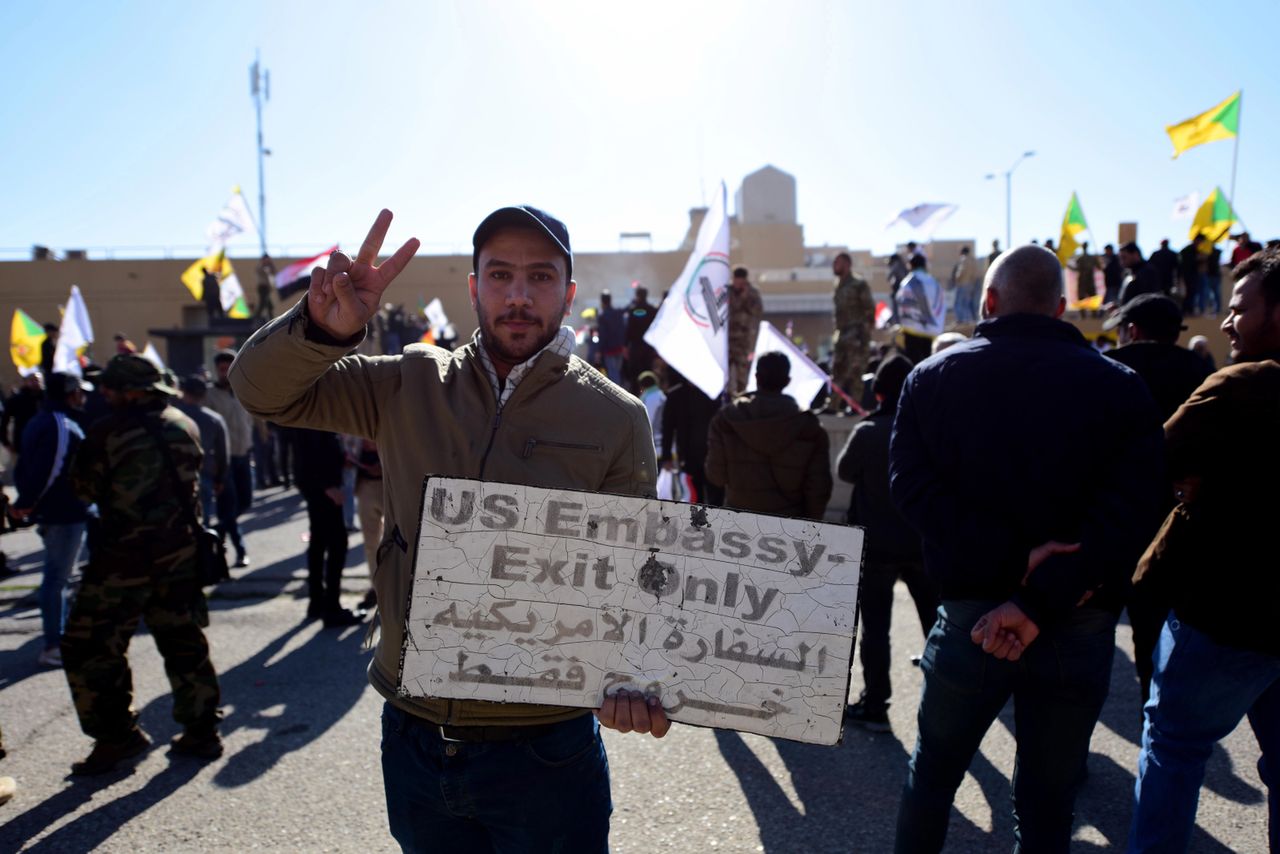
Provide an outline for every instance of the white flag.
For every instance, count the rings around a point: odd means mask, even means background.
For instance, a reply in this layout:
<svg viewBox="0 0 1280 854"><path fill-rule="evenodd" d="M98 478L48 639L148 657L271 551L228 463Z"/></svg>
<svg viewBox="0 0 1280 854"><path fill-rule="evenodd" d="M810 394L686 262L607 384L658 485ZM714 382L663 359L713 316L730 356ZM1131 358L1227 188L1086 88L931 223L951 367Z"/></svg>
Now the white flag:
<svg viewBox="0 0 1280 854"><path fill-rule="evenodd" d="M166 367L158 352L152 343L148 341L143 350L139 355L153 364L160 370L164 370Z"/></svg>
<svg viewBox="0 0 1280 854"><path fill-rule="evenodd" d="M231 272L221 279L219 296L222 307L225 313L230 315L237 301L244 296L244 292L235 273ZM229 261L227 268L230 269Z"/></svg>
<svg viewBox="0 0 1280 854"><path fill-rule="evenodd" d="M242 233L249 233L256 236L258 232L243 196L237 186L229 200L213 222L205 229L209 247L206 254L211 254L223 248L232 238Z"/></svg>
<svg viewBox="0 0 1280 854"><path fill-rule="evenodd" d="M795 399L801 410L808 409L819 391L828 384L831 378L768 321L761 321L746 391L750 392L756 389L755 371L757 362L761 355L772 352L779 352L786 356L790 363L790 381L783 392Z"/></svg>
<svg viewBox="0 0 1280 854"><path fill-rule="evenodd" d="M1191 219L1200 206L1201 198L1199 192L1193 192L1174 200L1171 218L1175 221L1179 221Z"/></svg>
<svg viewBox="0 0 1280 854"><path fill-rule="evenodd" d="M710 397L715 398L723 392L728 374L728 289L730 277L729 250L729 223L726 210L726 189L723 181L712 205L701 224L694 250L681 274L672 285L644 339L669 364Z"/></svg>
<svg viewBox="0 0 1280 854"><path fill-rule="evenodd" d="M88 311L78 286L72 284L69 298L65 307L60 326L58 342L55 348L53 363L54 371L80 376L82 372L78 356L79 350L93 342L94 335Z"/></svg>
<svg viewBox="0 0 1280 854"><path fill-rule="evenodd" d="M922 203L902 211L892 220L888 224L886 228L890 227L899 222L903 222L915 229L926 239L931 237L938 227L958 209L958 205L942 203Z"/></svg>
<svg viewBox="0 0 1280 854"><path fill-rule="evenodd" d="M441 300L437 297L432 299L424 308L423 311L433 333L437 334L450 324L443 307Z"/></svg>

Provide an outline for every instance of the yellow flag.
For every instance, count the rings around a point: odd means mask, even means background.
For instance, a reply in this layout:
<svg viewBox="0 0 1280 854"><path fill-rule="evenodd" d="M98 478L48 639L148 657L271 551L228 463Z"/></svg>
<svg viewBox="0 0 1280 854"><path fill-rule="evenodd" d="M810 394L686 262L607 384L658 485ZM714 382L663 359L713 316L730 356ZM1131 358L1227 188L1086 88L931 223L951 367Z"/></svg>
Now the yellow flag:
<svg viewBox="0 0 1280 854"><path fill-rule="evenodd" d="M221 251L197 260L181 274L181 280L191 293L194 299L200 301L203 297L203 279L205 270L216 273L222 278L232 274L232 269L229 261L226 257L225 250Z"/></svg>
<svg viewBox="0 0 1280 854"><path fill-rule="evenodd" d="M1197 235L1201 235L1206 239L1201 251L1207 253L1212 250L1213 245L1225 239L1236 220L1231 204L1225 197L1220 188L1216 188L1198 209L1188 236L1194 240Z"/></svg>
<svg viewBox="0 0 1280 854"><path fill-rule="evenodd" d="M1238 132L1241 104L1241 92L1237 91L1227 99L1203 113L1165 128L1173 144L1175 159L1183 152L1192 147L1214 141L1236 137Z"/></svg>
<svg viewBox="0 0 1280 854"><path fill-rule="evenodd" d="M1065 266L1080 245L1075 236L1088 229L1077 195L1073 192L1066 212L1064 216L1057 252L1060 262Z"/></svg>
<svg viewBox="0 0 1280 854"><path fill-rule="evenodd" d="M11 325L11 357L16 367L21 370L39 368L42 360L42 346L47 336L42 326L20 309L15 309Z"/></svg>

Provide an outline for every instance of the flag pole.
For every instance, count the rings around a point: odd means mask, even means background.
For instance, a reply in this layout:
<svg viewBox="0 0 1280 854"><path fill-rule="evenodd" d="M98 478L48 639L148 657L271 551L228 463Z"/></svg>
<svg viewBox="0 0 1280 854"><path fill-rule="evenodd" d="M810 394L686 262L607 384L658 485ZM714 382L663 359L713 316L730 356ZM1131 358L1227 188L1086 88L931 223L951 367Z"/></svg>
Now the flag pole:
<svg viewBox="0 0 1280 854"><path fill-rule="evenodd" d="M1237 112L1237 125L1233 148L1233 152L1229 202L1232 208L1232 214L1235 215L1235 195L1238 153L1239 146L1240 126L1242 119L1243 95L1243 90L1241 89L1238 101Z"/></svg>

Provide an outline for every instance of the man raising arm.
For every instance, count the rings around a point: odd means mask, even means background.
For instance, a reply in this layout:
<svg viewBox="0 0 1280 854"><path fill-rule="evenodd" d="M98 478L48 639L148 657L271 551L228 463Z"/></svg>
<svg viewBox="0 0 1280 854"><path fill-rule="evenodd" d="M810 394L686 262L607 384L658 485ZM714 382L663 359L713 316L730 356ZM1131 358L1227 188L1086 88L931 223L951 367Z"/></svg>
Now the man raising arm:
<svg viewBox="0 0 1280 854"><path fill-rule="evenodd" d="M393 216L382 210L355 259L334 252L326 267L315 268L307 297L255 335L242 350L230 374L237 396L251 413L281 424L342 432L375 440L383 459L386 522L373 579L383 627L369 673L370 682L387 700L383 715L383 772L392 834L406 851L437 850L445 839L453 850L486 851L522 847L604 852L611 806L604 747L592 714L565 707L396 696L396 685L422 484L426 474L494 480L545 487L652 496L656 462L644 405L572 355L573 332L560 326L575 296L569 235L563 223L535 207L505 207L486 217L476 230L469 292L480 330L469 344L453 352L426 345L409 346L401 356L351 356L387 287L411 259L419 244L412 238L381 266L374 263ZM602 725L662 737L670 725L656 700L624 692L606 699L597 714ZM457 791L467 809L443 795Z"/></svg>

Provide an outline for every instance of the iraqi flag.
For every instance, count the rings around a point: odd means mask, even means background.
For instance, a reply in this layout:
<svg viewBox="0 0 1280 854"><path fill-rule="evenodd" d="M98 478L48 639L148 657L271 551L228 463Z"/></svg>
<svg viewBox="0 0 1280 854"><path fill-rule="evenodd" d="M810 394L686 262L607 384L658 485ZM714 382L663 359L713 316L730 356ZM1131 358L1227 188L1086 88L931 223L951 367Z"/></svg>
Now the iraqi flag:
<svg viewBox="0 0 1280 854"><path fill-rule="evenodd" d="M282 297L290 295L299 291L309 283L309 274L314 267L326 261L330 254L338 250L338 245L336 244L329 248L309 258L298 261L281 268L277 273L275 279L276 287ZM299 284L299 280L306 277L306 284Z"/></svg>

